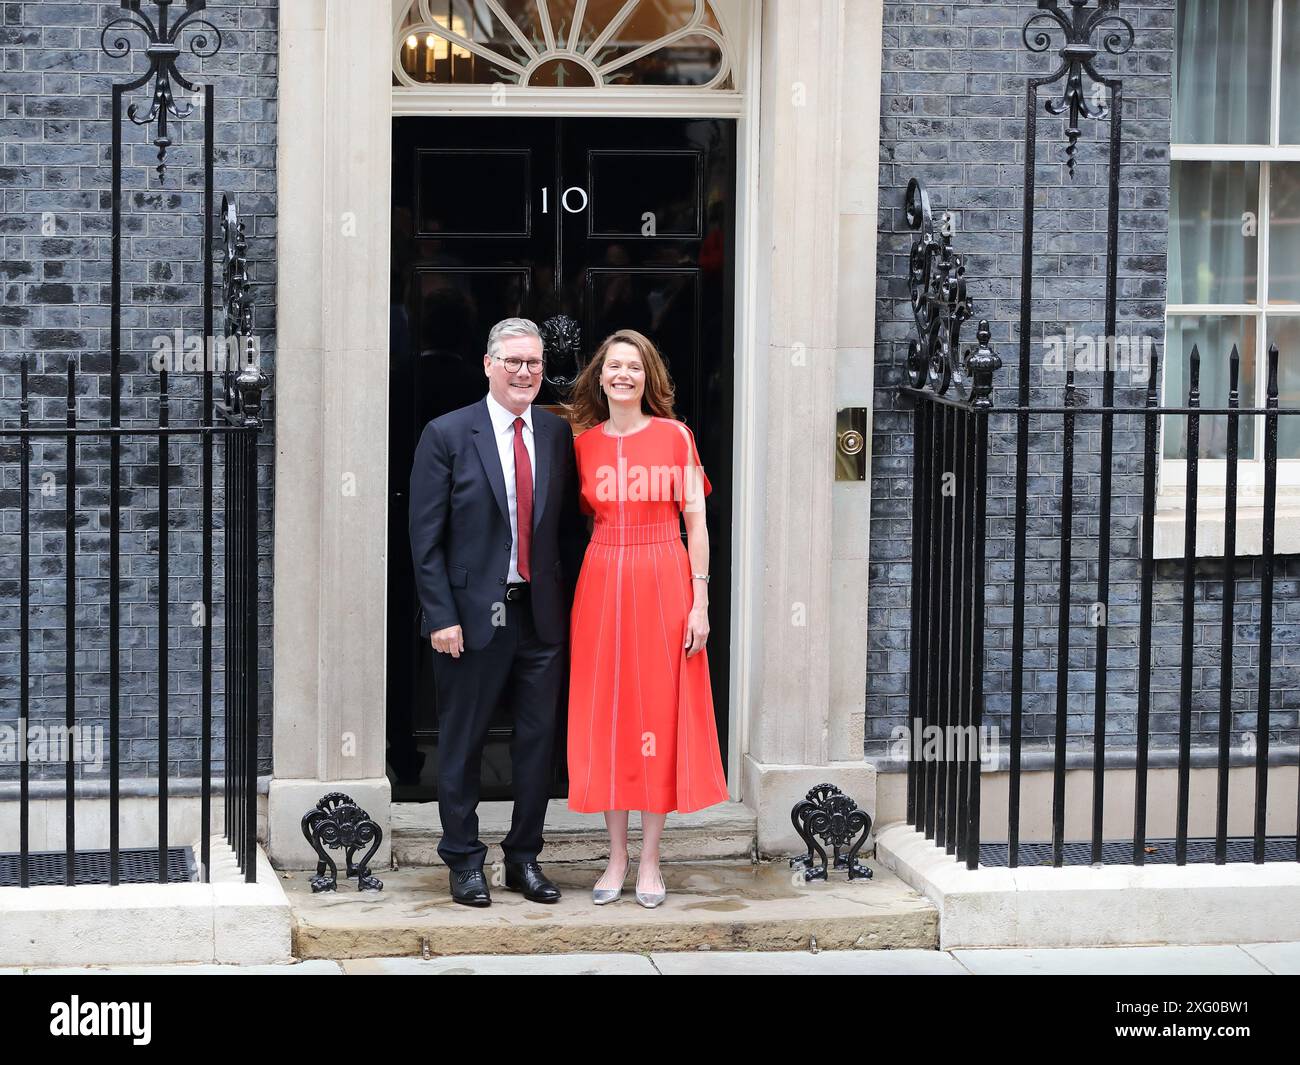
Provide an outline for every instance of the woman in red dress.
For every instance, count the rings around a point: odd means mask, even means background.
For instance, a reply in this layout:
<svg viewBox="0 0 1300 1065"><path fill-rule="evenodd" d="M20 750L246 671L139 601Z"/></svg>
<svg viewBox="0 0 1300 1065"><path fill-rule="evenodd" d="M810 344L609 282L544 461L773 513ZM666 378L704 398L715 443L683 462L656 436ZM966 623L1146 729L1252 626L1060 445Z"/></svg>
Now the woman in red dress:
<svg viewBox="0 0 1300 1065"><path fill-rule="evenodd" d="M592 893L597 905L618 899L628 867L628 810L641 810L643 838L636 888L637 902L652 908L667 894L659 870L659 842L668 811L690 812L727 800L707 664L709 550L703 499L712 489L701 467L693 435L673 414L673 390L664 362L652 342L637 331L622 330L606 338L574 384L572 410L578 425L591 426L575 440L581 509L595 520L577 584L571 621L571 671L568 718L569 809L579 812L603 812L610 837L610 862ZM685 521L687 547L681 541L681 521Z"/></svg>

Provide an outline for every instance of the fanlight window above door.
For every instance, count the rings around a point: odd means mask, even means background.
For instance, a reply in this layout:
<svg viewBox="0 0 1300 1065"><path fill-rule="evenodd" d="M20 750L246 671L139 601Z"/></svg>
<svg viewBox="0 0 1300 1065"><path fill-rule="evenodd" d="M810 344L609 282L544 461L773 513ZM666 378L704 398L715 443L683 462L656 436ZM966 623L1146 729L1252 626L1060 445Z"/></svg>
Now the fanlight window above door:
<svg viewBox="0 0 1300 1065"><path fill-rule="evenodd" d="M733 89L731 46L710 0L409 0L395 26L393 84L408 87L436 84L509 84L522 86L585 87L628 85Z"/></svg>

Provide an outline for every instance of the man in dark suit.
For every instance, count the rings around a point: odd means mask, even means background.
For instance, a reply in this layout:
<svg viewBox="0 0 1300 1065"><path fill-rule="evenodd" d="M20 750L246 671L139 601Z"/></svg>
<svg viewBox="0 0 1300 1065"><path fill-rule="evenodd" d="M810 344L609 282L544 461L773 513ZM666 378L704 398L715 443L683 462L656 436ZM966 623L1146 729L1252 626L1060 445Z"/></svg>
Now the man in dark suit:
<svg viewBox="0 0 1300 1065"><path fill-rule="evenodd" d="M543 345L536 325L524 318L500 321L491 331L483 364L490 391L482 400L430 421L421 435L411 472L409 526L416 582L422 607L421 634L432 642L439 717L438 794L443 833L438 852L450 869L453 900L478 907L491 904L482 866L487 848L478 838L477 808L481 757L491 716L503 693L509 691L514 727L511 749L514 804L510 831L503 841L506 887L536 902L555 902L561 894L538 866L548 794L559 692L566 664L571 598L584 525L579 510L572 430L566 421L532 405L542 383Z"/></svg>

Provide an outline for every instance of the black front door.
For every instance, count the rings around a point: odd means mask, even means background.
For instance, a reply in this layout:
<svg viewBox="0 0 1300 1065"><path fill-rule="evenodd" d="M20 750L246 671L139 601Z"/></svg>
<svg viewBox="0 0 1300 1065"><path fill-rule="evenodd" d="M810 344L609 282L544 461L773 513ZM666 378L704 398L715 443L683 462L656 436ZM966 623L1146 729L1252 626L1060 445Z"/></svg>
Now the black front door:
<svg viewBox="0 0 1300 1065"><path fill-rule="evenodd" d="M487 390L481 362L489 329L502 318L521 315L542 324L567 316L579 325L583 361L616 328L635 328L652 338L665 356L675 385L677 412L692 428L714 490L706 507L711 551L709 660L721 747L727 751L730 602L735 142L735 122L717 119L395 118L394 122L391 345L389 437L390 472L387 667L388 766L395 801L436 799L437 715L430 644L420 638L407 528L409 475L416 442L429 419L481 399ZM509 721L504 698L484 751L482 798L510 798ZM577 370L548 349L547 379L536 402L549 406L567 398L559 381ZM564 701L557 707L555 796L566 795Z"/></svg>

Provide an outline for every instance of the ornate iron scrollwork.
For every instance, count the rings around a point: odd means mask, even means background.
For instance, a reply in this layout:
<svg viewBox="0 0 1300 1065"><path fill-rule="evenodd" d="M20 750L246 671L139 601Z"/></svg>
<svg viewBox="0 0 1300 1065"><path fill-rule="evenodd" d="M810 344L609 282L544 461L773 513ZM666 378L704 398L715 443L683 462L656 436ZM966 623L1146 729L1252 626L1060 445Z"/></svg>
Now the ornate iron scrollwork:
<svg viewBox="0 0 1300 1065"><path fill-rule="evenodd" d="M369 863L381 844L383 836L381 827L347 795L342 793L328 793L304 816L301 823L303 835L318 855L317 872L310 882L313 893L337 890L337 866L324 848L345 849L347 878L357 878L359 891L382 891L383 883L370 873ZM354 852L369 844L369 849L359 864L354 864Z"/></svg>
<svg viewBox="0 0 1300 1065"><path fill-rule="evenodd" d="M182 52L181 35L195 30L189 40L188 48L197 58L208 58L220 50L222 37L215 25L197 15L206 8L206 0L185 0L185 11L169 26L169 16L173 0L153 0L158 10L156 22L141 10L141 0L121 0L121 9L128 13L112 19L101 31L101 50L110 57L121 58L131 52L131 42L124 32L128 27L140 31L146 40L144 51L150 65L143 75L122 87L125 92L140 87L153 78L153 87L147 112L142 113L139 104L132 103L125 112L132 123L143 126L156 120L157 128L153 143L158 150L157 174L160 180L164 177L166 151L173 142L168 133L168 115L178 119L189 117L194 112L193 104L178 105L174 97L172 80L188 92L197 92L199 87L180 74L175 63ZM118 26L118 34L109 42L110 31Z"/></svg>
<svg viewBox="0 0 1300 1065"><path fill-rule="evenodd" d="M857 861L857 856L870 831L872 819L854 800L833 785L825 783L814 786L791 810L791 823L807 847L807 853L790 859L791 867L803 867L805 881L828 880L828 861L824 844L831 847L833 868L847 870L847 879L870 879L873 871ZM851 840L852 844L845 853L841 853Z"/></svg>
<svg viewBox="0 0 1300 1065"><path fill-rule="evenodd" d="M577 321L565 314L557 314L545 320L540 327L544 350L545 366L545 381L558 388L568 388L575 382L582 366L581 357L581 327Z"/></svg>
<svg viewBox="0 0 1300 1065"><path fill-rule="evenodd" d="M1065 85L1061 100L1047 100L1045 109L1054 116L1067 115L1066 131L1066 162L1071 177L1075 172L1082 119L1102 119L1110 113L1105 102L1089 102L1084 89L1084 73L1098 86L1109 86L1113 83L1097 72L1091 61L1099 54L1099 48L1091 43L1094 32L1100 27L1106 27L1100 46L1113 55L1122 55L1130 49L1134 41L1134 29L1130 22L1118 14L1119 0L1098 0L1097 8L1087 8L1088 0L1068 0L1073 10L1068 14L1062 11L1058 0L1038 0L1039 10L1026 21L1022 33L1025 45L1032 52L1043 53L1051 47L1049 29L1060 28L1064 34L1064 41L1059 50L1063 65L1042 84L1054 82L1064 75Z"/></svg>
<svg viewBox="0 0 1300 1065"><path fill-rule="evenodd" d="M966 290L964 258L952 250L952 219L946 213L935 227L929 195L921 179L913 178L907 188L905 213L910 228L919 231L909 255L909 291L918 337L910 342L907 363L907 377L913 389L927 386L937 394L945 394L951 386L963 400L967 400L977 407L991 407L992 374L1002 363L989 344L991 336L986 319L980 322L978 336L980 347L976 352L960 352L960 327L973 314L973 304Z"/></svg>
<svg viewBox="0 0 1300 1065"><path fill-rule="evenodd" d="M230 419L246 426L260 421L262 394L268 383L260 368L256 340L253 334L252 297L248 279L244 225L238 218L234 202L223 196L221 207L221 223L224 249L223 264L223 306L225 314L225 341L222 374L225 408Z"/></svg>

